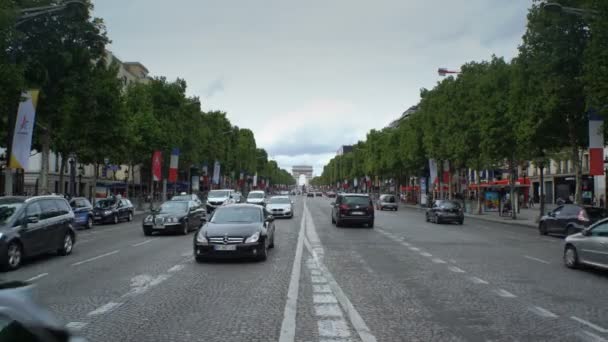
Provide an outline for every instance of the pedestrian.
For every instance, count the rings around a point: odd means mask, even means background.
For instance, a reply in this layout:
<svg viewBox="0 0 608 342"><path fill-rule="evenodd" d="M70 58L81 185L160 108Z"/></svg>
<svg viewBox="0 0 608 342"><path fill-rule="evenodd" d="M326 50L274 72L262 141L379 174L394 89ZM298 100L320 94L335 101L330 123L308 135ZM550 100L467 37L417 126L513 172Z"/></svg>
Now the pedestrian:
<svg viewBox="0 0 608 342"><path fill-rule="evenodd" d="M529 208L534 208L534 196L530 196L529 198L529 202L528 204Z"/></svg>
<svg viewBox="0 0 608 342"><path fill-rule="evenodd" d="M601 208L605 208L605 199L603 194L601 194L600 197L599 201L599 205Z"/></svg>
<svg viewBox="0 0 608 342"><path fill-rule="evenodd" d="M594 195L592 199L592 206L595 207L597 206L597 197Z"/></svg>
<svg viewBox="0 0 608 342"><path fill-rule="evenodd" d="M574 195L571 193L568 198L568 200L570 204L574 203Z"/></svg>

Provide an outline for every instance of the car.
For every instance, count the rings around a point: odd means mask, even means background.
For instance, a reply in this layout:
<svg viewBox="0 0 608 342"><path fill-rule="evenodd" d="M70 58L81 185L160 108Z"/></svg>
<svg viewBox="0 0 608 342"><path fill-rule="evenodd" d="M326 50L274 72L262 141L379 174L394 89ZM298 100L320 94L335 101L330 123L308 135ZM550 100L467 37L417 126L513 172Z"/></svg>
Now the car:
<svg viewBox="0 0 608 342"><path fill-rule="evenodd" d="M251 204L261 205L263 206L265 205L266 195L264 191L260 190L250 191L246 199L246 203Z"/></svg>
<svg viewBox="0 0 608 342"><path fill-rule="evenodd" d="M142 226L144 235L149 236L154 232L178 232L187 235L190 231L197 230L206 218L203 216L204 208L194 201L175 201L171 200L163 203L158 210L154 211L143 219Z"/></svg>
<svg viewBox="0 0 608 342"><path fill-rule="evenodd" d="M127 199L112 197L97 201L93 209L93 218L95 223L111 223L118 224L121 220L132 221L134 214L134 208L131 202Z"/></svg>
<svg viewBox="0 0 608 342"><path fill-rule="evenodd" d="M83 342L85 340L76 335L66 327L66 323L53 314L50 310L42 306L35 300L35 286L28 282L20 281L5 281L0 284L0 302L3 306L0 310L0 341L45 342Z"/></svg>
<svg viewBox="0 0 608 342"><path fill-rule="evenodd" d="M307 197L315 197L315 194L313 192L309 192L305 195L307 195Z"/></svg>
<svg viewBox="0 0 608 342"><path fill-rule="evenodd" d="M197 262L202 262L210 258L235 257L251 257L260 260L266 260L268 255L268 249L275 247L275 232L274 217L259 205L247 204L232 204L218 208L207 222L197 232L194 239L194 255Z"/></svg>
<svg viewBox="0 0 608 342"><path fill-rule="evenodd" d="M242 203L243 201L243 197L241 193L239 192L234 192L233 196L234 202L235 203Z"/></svg>
<svg viewBox="0 0 608 342"><path fill-rule="evenodd" d="M460 203L456 201L448 200L435 200L427 210L425 214L427 222L432 222L438 224L445 222L456 222L461 225L464 223L464 214L463 209Z"/></svg>
<svg viewBox="0 0 608 342"><path fill-rule="evenodd" d="M293 203L291 199L287 196L274 196L269 199L267 205L266 203L266 208L267 212L271 214L276 218L280 217L284 217L293 218L294 214Z"/></svg>
<svg viewBox="0 0 608 342"><path fill-rule="evenodd" d="M365 224L370 228L374 228L374 207L370 196L366 194L359 194L345 193L337 196L336 201L331 203L332 208L331 215L331 222L338 227L340 227L348 223Z"/></svg>
<svg viewBox="0 0 608 342"><path fill-rule="evenodd" d="M582 265L587 265L608 270L608 219L604 219L594 224L578 233L567 236L565 240L563 258L565 265L570 268L576 268Z"/></svg>
<svg viewBox="0 0 608 342"><path fill-rule="evenodd" d="M50 252L56 252L60 255L69 255L72 251L76 241L76 233L73 226L74 214L67 200L58 196L45 196L23 197L10 196L0 198L0 267L6 270L13 270L19 268L25 258Z"/></svg>
<svg viewBox="0 0 608 342"><path fill-rule="evenodd" d="M383 210L387 209L397 211L398 209L398 204L395 195L389 194L382 194L379 198L376 203L376 209L383 211Z"/></svg>
<svg viewBox="0 0 608 342"><path fill-rule="evenodd" d="M542 235L550 234L555 235L567 236L578 233L600 220L608 217L608 210L596 207L586 207L573 204L565 204L559 206L542 217L539 222L539 233Z"/></svg>
<svg viewBox="0 0 608 342"><path fill-rule="evenodd" d="M183 201L192 201L196 202L199 206L202 206L203 204L198 195L194 194L188 194L184 192L183 192L178 195L173 196L171 199L172 200Z"/></svg>
<svg viewBox="0 0 608 342"><path fill-rule="evenodd" d="M93 207L87 198L81 197L75 197L70 199L69 203L75 216L74 223L74 227L82 227L86 229L90 229L93 228Z"/></svg>
<svg viewBox="0 0 608 342"><path fill-rule="evenodd" d="M227 204L234 203L234 190L228 189L223 189L219 190L210 190L207 196L206 206L206 210L208 214L212 213L215 209L223 205Z"/></svg>
<svg viewBox="0 0 608 342"><path fill-rule="evenodd" d="M323 196L322 192L315 192L315 197L322 197Z"/></svg>
<svg viewBox="0 0 608 342"><path fill-rule="evenodd" d="M281 196L289 196L289 191L280 191L279 194Z"/></svg>
<svg viewBox="0 0 608 342"><path fill-rule="evenodd" d="M336 192L332 191L328 191L326 194L327 197L330 198L336 198Z"/></svg>

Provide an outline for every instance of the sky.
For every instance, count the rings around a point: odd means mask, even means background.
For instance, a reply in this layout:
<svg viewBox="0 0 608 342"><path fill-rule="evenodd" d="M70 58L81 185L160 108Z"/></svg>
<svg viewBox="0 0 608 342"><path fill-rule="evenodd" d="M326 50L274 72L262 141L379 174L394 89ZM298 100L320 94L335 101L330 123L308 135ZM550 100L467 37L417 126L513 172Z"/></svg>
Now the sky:
<svg viewBox="0 0 608 342"><path fill-rule="evenodd" d="M291 170L292 165L313 165L318 176L340 146L364 140L368 130L384 128L409 107L418 103L421 88L431 89L440 79L436 69L443 67L457 70L464 63L489 59L493 54L509 60L516 55L526 24L526 14L532 0L316 0L302 1L278 0L93 0L95 16L103 18L112 44L108 47L121 61L139 61L149 69L152 76L165 76L170 80L183 77L188 83L188 96L200 96L203 110L225 110L232 124L253 130L258 147L262 147L284 168Z"/></svg>

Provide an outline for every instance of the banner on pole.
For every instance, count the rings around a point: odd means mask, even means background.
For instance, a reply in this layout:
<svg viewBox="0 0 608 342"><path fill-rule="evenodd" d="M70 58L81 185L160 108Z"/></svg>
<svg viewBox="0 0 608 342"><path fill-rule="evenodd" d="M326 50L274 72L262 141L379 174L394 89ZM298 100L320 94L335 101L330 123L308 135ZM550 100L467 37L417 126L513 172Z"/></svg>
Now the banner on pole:
<svg viewBox="0 0 608 342"><path fill-rule="evenodd" d="M23 94L25 98L19 105L12 142L12 146L8 168L16 169L27 169L29 161L31 146L37 104L39 95L39 91L35 90L31 90Z"/></svg>
<svg viewBox="0 0 608 342"><path fill-rule="evenodd" d="M589 117L588 129L589 139L589 176L597 176L604 175L604 158L603 154L604 150L604 142L602 126L603 126L603 118L596 114L590 114Z"/></svg>
<svg viewBox="0 0 608 342"><path fill-rule="evenodd" d="M173 148L171 154L169 170L168 181L171 182L176 182L177 180L178 167L179 155L179 148Z"/></svg>
<svg viewBox="0 0 608 342"><path fill-rule="evenodd" d="M213 184L217 184L216 185L220 183L220 175L221 167L220 162L216 160L214 164L214 168L213 177L212 182L213 180Z"/></svg>
<svg viewBox="0 0 608 342"><path fill-rule="evenodd" d="M153 181L157 182L161 180L162 176L162 171L161 173L162 165L162 152L160 151L154 151L153 155L152 164Z"/></svg>

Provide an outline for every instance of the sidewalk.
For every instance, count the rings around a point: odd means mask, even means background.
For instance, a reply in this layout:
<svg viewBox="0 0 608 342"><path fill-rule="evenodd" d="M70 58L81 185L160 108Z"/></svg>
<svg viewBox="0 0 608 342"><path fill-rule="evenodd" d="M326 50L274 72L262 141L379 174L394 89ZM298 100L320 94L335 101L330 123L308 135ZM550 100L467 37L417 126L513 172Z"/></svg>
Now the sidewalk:
<svg viewBox="0 0 608 342"><path fill-rule="evenodd" d="M499 223L506 224L517 225L536 229L538 226L537 219L540 212L538 207L531 209L520 209L520 213L517 214L517 218L518 219L514 220L510 217L502 217L498 215L498 212L487 212L480 215L477 214L465 213L465 217L473 219ZM404 207L421 210L427 209L416 205L404 204L402 202L401 206ZM549 208L545 209L549 211Z"/></svg>

